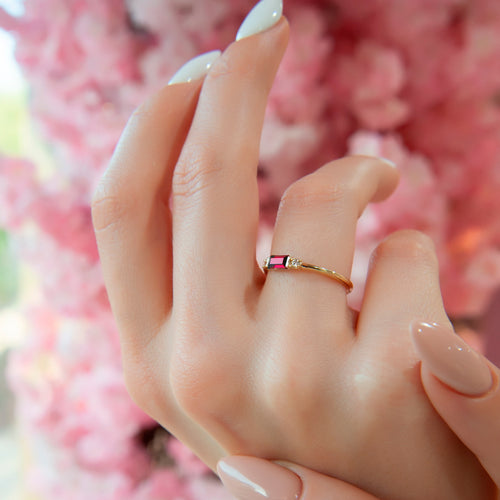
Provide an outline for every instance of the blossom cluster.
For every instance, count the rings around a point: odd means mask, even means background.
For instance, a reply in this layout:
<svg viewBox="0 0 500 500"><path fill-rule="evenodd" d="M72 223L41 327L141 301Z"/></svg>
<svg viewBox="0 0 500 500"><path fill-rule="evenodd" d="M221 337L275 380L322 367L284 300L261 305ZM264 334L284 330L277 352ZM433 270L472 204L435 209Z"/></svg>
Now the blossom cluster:
<svg viewBox="0 0 500 500"><path fill-rule="evenodd" d="M34 267L43 291L43 300L25 313L32 331L28 343L12 356L9 376L18 399L20 421L32 445L31 485L46 499L169 499L224 498L223 492L204 467L171 437L164 439L165 460L155 461L141 437L154 424L128 398L121 374L117 336L101 275L90 215L90 198L131 112L147 97L162 87L185 61L202 52L227 47L254 0L24 0L25 14L14 18L0 8L0 26L12 32L17 40L16 56L30 85L30 106L37 129L50 148L57 169L52 177L41 176L35 164L19 158L0 158L0 227L9 230L20 258ZM442 290L447 311L456 318L480 315L500 281L500 50L500 3L496 0L285 0L285 13L291 24L291 39L269 98L261 144L259 181L262 222L258 252L265 254L280 197L288 185L328 161L350 153L387 157L397 164L402 179L391 199L369 207L360 220L353 279L360 301L369 254L386 235L403 227L421 230L433 237L440 261Z"/></svg>

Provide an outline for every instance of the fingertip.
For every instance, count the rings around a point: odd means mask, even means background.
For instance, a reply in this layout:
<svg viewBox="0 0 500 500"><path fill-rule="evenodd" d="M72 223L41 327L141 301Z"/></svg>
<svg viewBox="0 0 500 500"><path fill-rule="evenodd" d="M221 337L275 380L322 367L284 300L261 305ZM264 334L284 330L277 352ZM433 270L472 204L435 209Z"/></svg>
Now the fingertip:
<svg viewBox="0 0 500 500"><path fill-rule="evenodd" d="M288 469L270 461L251 456L232 456L221 459L217 464L217 472L225 487L238 498L252 500L271 498L287 500L297 500L301 497L302 483L299 477L293 472Z"/></svg>
<svg viewBox="0 0 500 500"><path fill-rule="evenodd" d="M439 265L434 242L429 236L420 231L412 229L404 229L395 231L384 238L377 246L371 254L370 263L370 269L377 265L382 261L388 262L388 268L391 264L393 259L405 260L407 268L412 271L417 267L421 268L420 273L427 272L431 272L436 278L434 285L438 287L438 267ZM402 279L399 275L396 279Z"/></svg>
<svg viewBox="0 0 500 500"><path fill-rule="evenodd" d="M354 164L357 164L361 167L357 169L361 175L359 179L366 183L366 171L368 171L368 182L371 184L365 188L371 192L369 202L374 203L380 202L388 198L394 191L399 183L400 175L399 171L393 162L381 157L365 155L350 155L336 161L346 162L345 165L349 168L354 168Z"/></svg>
<svg viewBox="0 0 500 500"><path fill-rule="evenodd" d="M185 63L173 76L168 83L168 85L172 85L182 83L189 83L203 78L208 72L213 64L221 55L221 50L215 50L197 56Z"/></svg>
<svg viewBox="0 0 500 500"><path fill-rule="evenodd" d="M464 396L473 397L481 396L491 391L493 384L493 379L490 368L485 358L479 353L475 351L450 328L434 323L415 321L410 326L411 337L416 353L422 361L425 369L427 369L445 385Z"/></svg>
<svg viewBox="0 0 500 500"><path fill-rule="evenodd" d="M270 28L278 22L282 16L283 10L283 0L261 0L255 5L245 18L238 31L236 37L236 41L238 41L266 30Z"/></svg>
<svg viewBox="0 0 500 500"><path fill-rule="evenodd" d="M202 86L203 78L186 81L181 84L167 84L162 87L156 92L148 97L140 104L134 110L129 118L129 122L147 117L153 114L163 118L165 114L174 113L179 114L181 106L192 107L191 101L193 94L198 94Z"/></svg>
<svg viewBox="0 0 500 500"><path fill-rule="evenodd" d="M301 494L296 500L338 499L347 500L381 500L373 495L348 482L329 476L296 464L285 461L275 461L279 466L292 472L300 479L302 487Z"/></svg>
<svg viewBox="0 0 500 500"><path fill-rule="evenodd" d="M221 56L213 63L208 73L209 78L236 73L251 75L254 67L256 71L261 72L267 68L272 76L271 84L274 79L274 74L279 66L288 44L290 33L289 23L283 15L280 20L273 26L265 31L233 42L223 51Z"/></svg>
<svg viewBox="0 0 500 500"><path fill-rule="evenodd" d="M376 158L383 166L384 170L384 174L376 192L372 199L372 203L377 203L385 200L391 196L398 186L400 179L400 172L395 163L385 158L378 157Z"/></svg>

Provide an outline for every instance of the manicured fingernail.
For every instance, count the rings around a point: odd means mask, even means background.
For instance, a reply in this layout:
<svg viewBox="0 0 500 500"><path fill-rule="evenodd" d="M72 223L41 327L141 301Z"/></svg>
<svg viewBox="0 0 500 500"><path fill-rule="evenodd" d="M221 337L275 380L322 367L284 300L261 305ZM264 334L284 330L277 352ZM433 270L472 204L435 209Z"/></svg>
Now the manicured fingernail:
<svg viewBox="0 0 500 500"><path fill-rule="evenodd" d="M216 50L198 56L185 63L174 75L169 82L169 84L180 83L184 83L196 80L206 75L215 60L221 55L221 51Z"/></svg>
<svg viewBox="0 0 500 500"><path fill-rule="evenodd" d="M237 41L268 29L278 22L282 15L283 7L283 0L262 0L258 3L257 3L247 16L241 25L236 36L236 41Z"/></svg>
<svg viewBox="0 0 500 500"><path fill-rule="evenodd" d="M302 483L299 477L291 471L274 463L253 457L231 456L220 460L217 465L218 474L223 483L230 493L240 500L297 500L300 496L302 489Z"/></svg>
<svg viewBox="0 0 500 500"><path fill-rule="evenodd" d="M380 157L380 160L384 162L394 168L397 168L397 165L393 161L389 159L384 157Z"/></svg>
<svg viewBox="0 0 500 500"><path fill-rule="evenodd" d="M465 395L476 396L486 393L492 387L492 378L490 370L480 354L475 351L450 329L436 324L422 323L418 322L411 325L411 332L413 341L417 354L435 376L450 387Z"/></svg>

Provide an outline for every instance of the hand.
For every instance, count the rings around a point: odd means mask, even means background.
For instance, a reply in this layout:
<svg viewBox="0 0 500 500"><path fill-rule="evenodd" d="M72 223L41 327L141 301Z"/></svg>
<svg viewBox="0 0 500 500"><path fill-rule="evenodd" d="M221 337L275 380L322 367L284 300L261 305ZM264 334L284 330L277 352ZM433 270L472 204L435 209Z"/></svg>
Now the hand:
<svg viewBox="0 0 500 500"><path fill-rule="evenodd" d="M500 370L485 358L472 350L450 330L436 325L417 325L413 337L422 361L422 381L429 399L448 425L478 458L494 482L496 493L492 492L491 497L500 498L500 395ZM232 456L220 461L217 468L219 475L228 489L240 500L260 500L266 498L279 498L283 500L375 500L373 496L347 483L291 463L275 463L254 457Z"/></svg>
<svg viewBox="0 0 500 500"><path fill-rule="evenodd" d="M132 115L92 202L94 225L111 306L120 330L125 380L135 402L198 454L214 470L219 459L231 453L292 461L347 481L388 499L422 499L431 490L439 500L484 498L490 483L480 464L446 426L426 398L420 383L416 356L409 340L408 326L415 317L447 324L439 289L437 262L431 241L418 232L399 232L382 243L374 253L358 320L348 307L344 286L316 273L295 271L263 273L255 259L259 207L256 175L261 131L268 93L287 43L289 25L283 17L269 30L233 43L212 66L205 80L166 86ZM283 197L274 231L273 253L288 253L349 276L353 256L356 221L368 202L384 200L395 187L399 174L388 162L368 157L351 157L332 162L290 186Z"/></svg>

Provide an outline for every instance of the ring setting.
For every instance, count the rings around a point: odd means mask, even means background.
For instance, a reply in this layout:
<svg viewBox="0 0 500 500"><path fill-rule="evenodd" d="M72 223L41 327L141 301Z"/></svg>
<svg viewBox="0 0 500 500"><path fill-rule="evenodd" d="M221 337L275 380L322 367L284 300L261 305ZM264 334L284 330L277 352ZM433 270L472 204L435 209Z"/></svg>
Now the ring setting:
<svg viewBox="0 0 500 500"><path fill-rule="evenodd" d="M287 255L271 255L266 258L263 264L263 268L266 273L270 270L288 270L290 269L314 271L329 277L335 280L341 284L346 288L347 293L351 292L353 288L353 284L349 279L337 272L326 268L303 262L301 259Z"/></svg>

